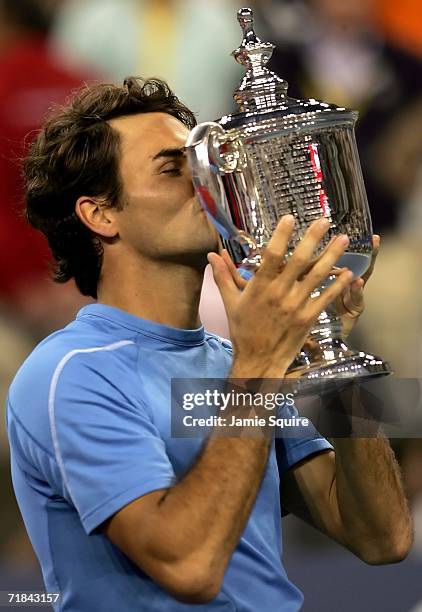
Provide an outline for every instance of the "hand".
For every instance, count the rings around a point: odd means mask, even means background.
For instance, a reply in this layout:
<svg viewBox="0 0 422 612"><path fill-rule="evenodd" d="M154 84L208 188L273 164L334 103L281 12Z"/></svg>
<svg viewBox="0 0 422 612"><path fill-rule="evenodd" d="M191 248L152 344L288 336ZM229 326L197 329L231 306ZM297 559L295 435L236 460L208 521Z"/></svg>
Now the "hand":
<svg viewBox="0 0 422 612"><path fill-rule="evenodd" d="M348 244L348 236L338 236L328 246L318 259L314 259L314 252L329 228L329 223L325 218L313 222L287 262L284 259L294 225L294 218L289 214L282 218L262 256L262 264L252 279L246 283L241 279L227 254L220 256L215 253L209 253L208 258L213 270L214 278L222 296L228 318L235 358L232 376L242 377L261 377L276 378L283 377L288 367L303 344L308 333L321 311L345 291L352 281L353 273L346 269L342 270L333 284L318 297L311 300L310 294L327 277L335 263L343 254Z"/></svg>
<svg viewBox="0 0 422 612"><path fill-rule="evenodd" d="M335 309L342 322L342 334L345 339L350 334L357 322L365 307L364 300L364 288L373 271L380 247L380 235L373 235L373 248L371 262L369 268L362 277L355 279L335 301Z"/></svg>

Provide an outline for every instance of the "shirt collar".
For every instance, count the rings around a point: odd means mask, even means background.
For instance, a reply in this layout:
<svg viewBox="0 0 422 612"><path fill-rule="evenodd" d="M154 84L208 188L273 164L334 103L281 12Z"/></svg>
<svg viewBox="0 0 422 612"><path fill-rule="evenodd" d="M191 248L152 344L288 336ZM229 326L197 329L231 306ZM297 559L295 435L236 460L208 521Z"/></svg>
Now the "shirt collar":
<svg viewBox="0 0 422 612"><path fill-rule="evenodd" d="M118 308L102 304L95 303L83 307L78 313L76 318L79 319L86 317L97 317L110 320L117 324L146 335L153 336L168 342L180 343L190 345L197 345L203 343L205 338L205 333L203 325L196 329L185 329L175 328L136 316Z"/></svg>

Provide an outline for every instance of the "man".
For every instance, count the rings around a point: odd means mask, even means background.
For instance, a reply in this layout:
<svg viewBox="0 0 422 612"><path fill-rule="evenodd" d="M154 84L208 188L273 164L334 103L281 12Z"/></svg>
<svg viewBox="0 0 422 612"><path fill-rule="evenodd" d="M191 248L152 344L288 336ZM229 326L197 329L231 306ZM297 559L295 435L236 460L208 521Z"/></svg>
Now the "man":
<svg viewBox="0 0 422 612"><path fill-rule="evenodd" d="M11 447L13 481L20 508L43 571L47 590L63 594L57 610L185 611L194 603L207 610L275 611L299 609L303 596L288 580L281 561L280 475L283 508L307 519L371 564L398 561L408 553L411 537L410 520L396 464L385 438L335 441L335 449L314 431L299 440L286 438L278 472L271 436L227 437L214 432L206 442L170 437L170 378L219 377L230 380L282 378L320 311L335 298L360 294L362 281L352 284L352 274L346 268L320 297L311 301L308 294L324 279L347 245L347 236L338 237L315 262L311 257L329 226L324 219L314 222L286 265L281 265L294 224L290 215L283 218L266 250L260 272L243 288L226 255L218 256L219 238L197 201L183 151L189 129L194 125L194 116L161 81L128 79L122 87L101 85L83 90L69 106L48 121L32 146L25 164L28 220L46 234L57 264L56 279L63 282L73 278L82 293L97 298L97 303L83 308L74 322L41 343L23 365L9 389L8 428ZM226 305L233 345L203 331L197 314L200 291L207 255Z"/></svg>

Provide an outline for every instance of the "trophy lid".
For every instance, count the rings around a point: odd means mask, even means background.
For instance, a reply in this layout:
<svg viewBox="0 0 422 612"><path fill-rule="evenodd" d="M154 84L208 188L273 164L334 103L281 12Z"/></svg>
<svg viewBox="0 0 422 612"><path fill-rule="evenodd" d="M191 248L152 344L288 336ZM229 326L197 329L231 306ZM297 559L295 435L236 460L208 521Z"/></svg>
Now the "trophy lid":
<svg viewBox="0 0 422 612"><path fill-rule="evenodd" d="M334 113L353 113L353 122L357 117L357 113L349 109L341 108L333 104L329 104L312 99L308 100L298 100L287 96L288 83L266 67L276 46L269 42L264 42L255 34L253 12L251 8L241 8L236 15L243 32L243 39L240 46L231 53L235 59L246 68L246 73L233 96L239 107L239 113L221 118L221 123L235 126L258 114L276 112L280 114L289 116L320 113L327 114Z"/></svg>

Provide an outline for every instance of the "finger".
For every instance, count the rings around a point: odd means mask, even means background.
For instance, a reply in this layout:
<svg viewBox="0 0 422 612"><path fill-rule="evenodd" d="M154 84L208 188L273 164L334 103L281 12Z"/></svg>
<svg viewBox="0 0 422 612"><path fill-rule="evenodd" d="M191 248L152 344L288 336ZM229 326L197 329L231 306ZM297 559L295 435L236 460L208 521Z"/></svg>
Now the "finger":
<svg viewBox="0 0 422 612"><path fill-rule="evenodd" d="M349 285L341 295L337 297L334 303L336 312L339 317L341 317L347 313L349 313L345 305L349 301L350 287ZM341 269L337 275L338 277L345 269Z"/></svg>
<svg viewBox="0 0 422 612"><path fill-rule="evenodd" d="M354 277L353 273L349 270L345 269L336 279L332 284L323 291L319 297L315 298L310 298L309 301L310 318L312 319L317 318L324 309L347 289L352 282Z"/></svg>
<svg viewBox="0 0 422 612"><path fill-rule="evenodd" d="M236 267L227 250L223 249L221 252L221 256L225 262L227 266L238 289L243 290L247 285L249 281L243 278L239 273Z"/></svg>
<svg viewBox="0 0 422 612"><path fill-rule="evenodd" d="M312 223L299 243L293 253L280 276L283 282L283 285L289 287L308 270L314 256L314 252L329 228L329 220L322 218ZM327 249L327 253L331 249Z"/></svg>
<svg viewBox="0 0 422 612"><path fill-rule="evenodd" d="M360 278L353 281L353 282L345 293L343 297L343 304L345 309L352 315L359 314L363 308L364 300L364 294L363 290L364 282L362 278Z"/></svg>
<svg viewBox="0 0 422 612"><path fill-rule="evenodd" d="M319 255L315 258L315 262L314 263L320 259L324 254L333 242L336 240L337 236L338 235L335 235L331 237L329 241L325 246Z"/></svg>
<svg viewBox="0 0 422 612"><path fill-rule="evenodd" d="M300 286L300 290L304 292L304 297L309 294L324 281L331 272L336 263L343 254L349 242L348 237L344 235L339 235L336 238L325 252L323 256L317 261L301 282Z"/></svg>
<svg viewBox="0 0 422 612"><path fill-rule="evenodd" d="M207 257L208 261L211 266L215 282L220 292L225 306L230 307L234 298L239 294L239 290L225 261L223 258L215 253L208 253Z"/></svg>
<svg viewBox="0 0 422 612"><path fill-rule="evenodd" d="M257 273L256 278L260 278L273 279L280 271L280 267L283 263L295 222L293 215L284 215L280 220L268 244L262 254L262 262Z"/></svg>
<svg viewBox="0 0 422 612"><path fill-rule="evenodd" d="M298 280L302 280L302 277L304 277L311 269L321 258L325 253L332 243L336 240L337 236L333 236L318 256L314 257L309 263L308 265L303 272L301 277L298 278ZM332 274L336 274L336 269L332 270ZM338 268L338 272L340 273L342 269Z"/></svg>
<svg viewBox="0 0 422 612"><path fill-rule="evenodd" d="M373 234L373 247L370 266L369 267L367 271L362 276L363 281L364 279L364 284L367 284L366 283L372 274L375 264L380 248L380 236L375 234L374 236Z"/></svg>

